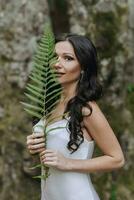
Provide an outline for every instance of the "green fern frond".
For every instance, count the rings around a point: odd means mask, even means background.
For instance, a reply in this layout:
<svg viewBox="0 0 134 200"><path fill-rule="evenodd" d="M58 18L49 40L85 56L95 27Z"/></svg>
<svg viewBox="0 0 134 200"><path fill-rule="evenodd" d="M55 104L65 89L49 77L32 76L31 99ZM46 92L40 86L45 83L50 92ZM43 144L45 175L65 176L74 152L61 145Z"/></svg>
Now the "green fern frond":
<svg viewBox="0 0 134 200"><path fill-rule="evenodd" d="M51 103L51 101L46 101L49 102L50 106L49 104L49 108L48 113L47 111L45 116L47 117L45 117L46 119L50 117L48 116L51 116L53 113L53 109L56 103L57 104L58 104L58 100L56 101L55 100L55 98L53 96L52 101L55 101L55 102Z"/></svg>
<svg viewBox="0 0 134 200"><path fill-rule="evenodd" d="M25 111L29 114L34 117L41 118L42 116L42 115L32 110L24 108Z"/></svg>
<svg viewBox="0 0 134 200"><path fill-rule="evenodd" d="M43 82L37 79L32 76L29 76L30 79L34 82L36 82L33 84L39 84L37 85L41 88L44 88L43 87ZM41 87L41 86L42 86L42 87Z"/></svg>
<svg viewBox="0 0 134 200"><path fill-rule="evenodd" d="M57 79L57 75L55 74L55 70L53 66L57 61L57 56L55 56L54 48L55 46L55 41L53 33L49 24L45 26L45 30L43 35L38 46L36 55L34 56L33 63L33 67L29 77L30 80L27 85L26 88L25 96L27 97L27 102L21 102L24 107L24 110L33 117L37 118L38 120L42 119L42 118L46 120L45 126L41 129L44 131L45 135L45 140L46 142L45 147L47 147L47 134L51 131L58 129L64 128L66 127L62 127L50 128L48 132L46 128L46 127L50 125L56 118L52 118L48 120L51 115L53 114L55 106L58 104L60 96L61 96L61 87ZM33 178L40 178L38 179L44 178L46 179L49 175L49 169L47 166L43 165L43 170L45 167L45 173L42 175L40 175ZM34 168L42 167L42 163L33 167Z"/></svg>
<svg viewBox="0 0 134 200"><path fill-rule="evenodd" d="M44 179L48 178L50 174L46 175L42 175L32 177L35 179Z"/></svg>
<svg viewBox="0 0 134 200"><path fill-rule="evenodd" d="M24 108L28 108L36 111L42 111L42 108L38 107L34 105L28 104L29 103L20 102L26 107Z"/></svg>
<svg viewBox="0 0 134 200"><path fill-rule="evenodd" d="M40 168L44 166L43 164L40 164L36 165L32 167L28 168L32 170L33 170L37 168Z"/></svg>
<svg viewBox="0 0 134 200"><path fill-rule="evenodd" d="M39 103L41 107L42 105L42 109L44 105L44 101L39 99L36 95L36 97L31 94L25 93L26 96L33 102L37 103L37 106Z"/></svg>
<svg viewBox="0 0 134 200"><path fill-rule="evenodd" d="M42 76L44 75L44 71L39 69L37 68L39 67L37 67L33 69L34 73L36 73Z"/></svg>
<svg viewBox="0 0 134 200"><path fill-rule="evenodd" d="M29 88L30 88L38 92L41 92L42 90L40 88L30 84L27 84L26 89Z"/></svg>
<svg viewBox="0 0 134 200"><path fill-rule="evenodd" d="M29 87L27 87L27 90L33 94L33 95L37 96L42 99L44 99L44 96L39 92L34 90Z"/></svg>
<svg viewBox="0 0 134 200"><path fill-rule="evenodd" d="M55 87L59 86L59 84L55 83L54 84L50 84L47 89L49 90ZM50 82L49 81L49 83L50 83Z"/></svg>
<svg viewBox="0 0 134 200"><path fill-rule="evenodd" d="M25 97L26 96L27 97L27 101L25 102L21 102L24 107L24 110L33 117L37 118L39 121L42 117L43 118L47 119L53 113L53 109L57 104L61 95L61 87L57 80L54 67L53 66L57 61L57 56L56 56L54 51L55 43L55 39L50 25L46 25L45 28L43 35L41 38L40 42L38 45L36 54L33 59L33 65L32 70L29 76L29 81L26 87ZM47 137L46 128L52 121L53 120L47 120L46 126L44 127L44 131L46 134L46 140L47 142ZM49 173L48 172L48 167L46 167L46 174L42 176L33 177L36 178L48 177Z"/></svg>

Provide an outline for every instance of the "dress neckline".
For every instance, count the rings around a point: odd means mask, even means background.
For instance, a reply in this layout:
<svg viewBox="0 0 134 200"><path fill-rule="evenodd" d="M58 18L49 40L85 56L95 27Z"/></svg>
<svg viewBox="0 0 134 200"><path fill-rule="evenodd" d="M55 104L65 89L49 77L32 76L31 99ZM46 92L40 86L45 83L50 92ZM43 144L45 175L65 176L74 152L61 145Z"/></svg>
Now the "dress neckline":
<svg viewBox="0 0 134 200"><path fill-rule="evenodd" d="M71 117L69 116L63 119L58 120L46 126L48 127L52 126L56 124L65 120L67 120ZM84 136L84 141L90 144L91 143L95 144L94 143L94 140L90 140L88 141ZM45 123L44 121L46 120L42 121Z"/></svg>
<svg viewBox="0 0 134 200"><path fill-rule="evenodd" d="M61 119L53 122L47 125L47 127L51 126L57 123L61 122L65 120L67 120L71 117L67 117L62 119ZM45 124L45 122L47 120L42 119Z"/></svg>

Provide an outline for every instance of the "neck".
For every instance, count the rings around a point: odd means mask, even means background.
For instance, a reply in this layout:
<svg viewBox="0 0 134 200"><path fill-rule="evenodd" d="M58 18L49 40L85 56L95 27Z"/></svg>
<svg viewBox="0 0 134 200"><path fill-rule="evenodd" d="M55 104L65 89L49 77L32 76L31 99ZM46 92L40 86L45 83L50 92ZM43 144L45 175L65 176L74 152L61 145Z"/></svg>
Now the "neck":
<svg viewBox="0 0 134 200"><path fill-rule="evenodd" d="M66 105L69 100L76 95L76 89L77 83L73 83L75 84L67 85L62 86L62 92L60 100L60 103Z"/></svg>

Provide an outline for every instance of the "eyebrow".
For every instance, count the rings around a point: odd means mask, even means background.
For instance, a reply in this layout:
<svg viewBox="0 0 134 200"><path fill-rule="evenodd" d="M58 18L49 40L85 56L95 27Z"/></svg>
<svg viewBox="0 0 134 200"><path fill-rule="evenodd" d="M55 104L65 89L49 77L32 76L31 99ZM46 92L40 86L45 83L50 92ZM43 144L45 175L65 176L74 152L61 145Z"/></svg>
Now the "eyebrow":
<svg viewBox="0 0 134 200"><path fill-rule="evenodd" d="M75 57L75 55L70 53L71 52L66 52L62 54L65 55L70 55L74 57ZM56 53L55 51L56 55L58 55L57 52Z"/></svg>

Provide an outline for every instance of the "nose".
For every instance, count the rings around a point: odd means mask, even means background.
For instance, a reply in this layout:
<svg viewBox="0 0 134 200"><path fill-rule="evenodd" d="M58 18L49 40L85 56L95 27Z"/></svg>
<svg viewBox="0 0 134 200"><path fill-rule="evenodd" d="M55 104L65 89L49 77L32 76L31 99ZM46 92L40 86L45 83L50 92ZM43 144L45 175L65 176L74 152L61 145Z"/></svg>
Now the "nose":
<svg viewBox="0 0 134 200"><path fill-rule="evenodd" d="M58 57L56 63L55 62L54 66L56 69L58 68L61 68L62 67L60 59L60 57Z"/></svg>

